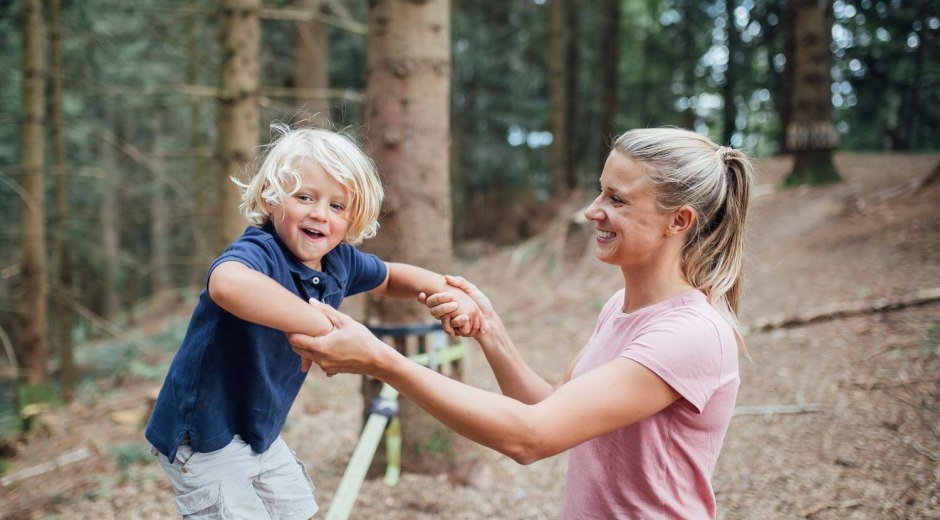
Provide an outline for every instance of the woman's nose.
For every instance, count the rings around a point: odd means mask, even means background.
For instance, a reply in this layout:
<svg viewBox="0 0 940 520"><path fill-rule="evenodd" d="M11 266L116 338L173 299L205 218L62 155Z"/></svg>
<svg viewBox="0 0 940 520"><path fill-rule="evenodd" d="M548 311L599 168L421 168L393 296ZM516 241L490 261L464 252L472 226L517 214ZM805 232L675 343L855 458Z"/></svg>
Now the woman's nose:
<svg viewBox="0 0 940 520"><path fill-rule="evenodd" d="M592 221L600 220L603 216L600 203L601 196L597 196L591 203L584 211L584 216L587 220Z"/></svg>

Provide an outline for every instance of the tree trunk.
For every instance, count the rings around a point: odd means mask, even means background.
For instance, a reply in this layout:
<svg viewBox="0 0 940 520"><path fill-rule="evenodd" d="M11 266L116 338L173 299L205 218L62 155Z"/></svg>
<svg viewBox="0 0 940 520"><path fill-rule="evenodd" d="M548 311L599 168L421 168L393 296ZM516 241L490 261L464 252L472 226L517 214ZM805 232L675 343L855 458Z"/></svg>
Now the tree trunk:
<svg viewBox="0 0 940 520"><path fill-rule="evenodd" d="M222 0L220 38L222 57L222 92L220 97L219 138L221 169L218 180L219 197L218 216L220 233L218 250L241 234L246 226L238 210L241 199L238 189L231 181L231 177L246 179L246 169L254 158L254 151L259 139L260 110L259 105L259 87L260 22L258 15L262 0Z"/></svg>
<svg viewBox="0 0 940 520"><path fill-rule="evenodd" d="M50 5L51 45L51 75L52 85L51 92L55 203L55 214L51 276L54 281L51 302L51 312L54 325L52 337L61 365L60 381L63 400L67 403L73 401L75 393L76 369L74 361L72 333L73 323L73 311L65 294L71 294L72 288L71 263L69 241L69 188L70 178L66 175L62 76L63 72L61 38L61 0L51 0Z"/></svg>
<svg viewBox="0 0 940 520"><path fill-rule="evenodd" d="M367 243L383 260L413 264L439 272L447 272L451 267L452 247L451 232L452 210L448 175L450 151L450 25L449 0L408 1L404 0L376 0L369 3L369 40L367 54L365 111L366 149L387 181L387 188L381 229L377 237ZM411 404L403 400L400 413L404 438L404 469L415 471L450 469L454 454L451 448L454 434ZM427 310L416 303L375 301L369 303L368 313L386 324L403 324L429 321ZM378 455L373 468L382 463L383 455ZM370 402L370 390L366 390L366 404Z"/></svg>
<svg viewBox="0 0 940 520"><path fill-rule="evenodd" d="M696 68L699 55L696 48L696 31L699 27L697 18L698 3L694 1L685 1L682 16L683 32L682 47L688 55L684 57L685 94L689 101L689 106L682 115L682 127L693 130L698 117L692 101L702 93L697 87L696 74Z"/></svg>
<svg viewBox="0 0 940 520"><path fill-rule="evenodd" d="M328 89L328 26L319 20L313 19L307 22L296 22L297 31L295 43L294 60L294 71L295 87L299 89ZM311 122L321 126L329 125L330 118L330 99L323 96L301 96L296 99L297 106L303 108L311 118ZM297 5L308 12L322 14L324 7L324 0L298 0Z"/></svg>
<svg viewBox="0 0 940 520"><path fill-rule="evenodd" d="M832 150L838 146L838 135L833 124L830 85L830 70L832 59L830 47L832 19L832 3L813 0L796 0L788 3L788 9L794 9L794 36L795 48L793 68L794 80L792 115L787 130L787 147L794 155L794 168L785 181L786 185L817 184L841 181L840 177L832 161Z"/></svg>
<svg viewBox="0 0 940 520"><path fill-rule="evenodd" d="M23 21L23 101L22 150L21 154L25 194L21 209L22 242L21 299L20 315L21 325L22 364L27 384L34 385L44 384L47 380L46 357L47 278L44 221L44 162L45 146L44 131L45 111L44 98L46 73L44 59L45 33L41 0L24 0L22 5Z"/></svg>
<svg viewBox="0 0 940 520"><path fill-rule="evenodd" d="M724 104L723 111L724 118L722 143L726 145L730 143L736 129L736 121L737 113L734 99L735 93L735 72L743 63L739 56L739 36L736 28L734 11L737 3L733 0L725 0L726 8L726 25L728 60L722 91Z"/></svg>
<svg viewBox="0 0 940 520"><path fill-rule="evenodd" d="M777 109L779 122L778 143L778 154L788 153L787 134L793 111L793 96L795 80L796 56L795 24L796 20L795 10L793 6L788 5L783 8L782 16L783 24L783 54L785 58L785 64L779 82L778 93L775 104Z"/></svg>
<svg viewBox="0 0 940 520"><path fill-rule="evenodd" d="M155 125L152 143L152 162L155 172L152 184L154 190L150 201L150 244L149 267L151 283L151 295L156 296L170 289L171 285L169 266L169 252L170 234L169 230L170 210L168 205L167 192L168 185L166 175L168 174L161 156L165 113L165 109L161 107L156 110L153 116Z"/></svg>
<svg viewBox="0 0 940 520"><path fill-rule="evenodd" d="M621 0L606 0L605 13L604 44L601 60L601 129L601 145L599 149L599 165L603 166L613 141L613 135L616 131L615 124L615 117L617 110L618 73L619 55L619 31L621 7Z"/></svg>
<svg viewBox="0 0 940 520"><path fill-rule="evenodd" d="M566 56L566 19L565 12L567 0L549 0L549 40L548 57L549 115L552 140L549 149L549 154L552 195L561 196L566 192L568 176L566 169L568 165L569 146L567 113L566 72L565 68Z"/></svg>
<svg viewBox="0 0 940 520"><path fill-rule="evenodd" d="M578 64L579 60L578 43L578 9L577 0L568 0L566 13L568 29L568 39L566 47L566 118L567 122L569 151L567 158L566 170L567 174L567 185L572 188L578 186L580 182L578 171L578 162L582 148L577 143L573 136L577 135L578 113L577 93L578 89Z"/></svg>
<svg viewBox="0 0 940 520"><path fill-rule="evenodd" d="M117 313L120 306L119 286L120 272L119 258L120 244L120 234L118 226L119 192L122 183L117 171L118 165L114 145L103 138L99 140L99 162L102 166L100 173L101 201L99 219L102 244L103 265L102 288L103 293L102 314L105 318L111 318ZM116 119L111 108L106 108L106 119L117 134L123 133L116 125Z"/></svg>
<svg viewBox="0 0 940 520"><path fill-rule="evenodd" d="M898 119L902 128L900 132L901 138L901 149L916 149L918 121L920 114L920 95L923 84L923 74L926 49L930 44L925 37L926 33L924 29L928 4L927 0L921 0L918 5L918 10L915 20L921 20L920 24L914 32L919 42L914 58L914 72L910 82L906 103L901 103L905 108L904 117Z"/></svg>
<svg viewBox="0 0 940 520"><path fill-rule="evenodd" d="M207 230L218 228L213 216L218 214L216 197L210 195L218 192L212 175L208 173L210 166L209 161L198 152L193 158L192 166L195 185L205 187L194 191L195 203L191 229L194 237L193 252L195 258L190 273L191 283L200 286L205 283L206 270L213 258L214 247L218 241L214 235L208 234ZM195 19L189 19L187 55L187 84L199 85L199 72L202 62L199 50L200 27ZM205 123L203 119L202 100L193 96L190 100L190 144L196 150L206 146Z"/></svg>

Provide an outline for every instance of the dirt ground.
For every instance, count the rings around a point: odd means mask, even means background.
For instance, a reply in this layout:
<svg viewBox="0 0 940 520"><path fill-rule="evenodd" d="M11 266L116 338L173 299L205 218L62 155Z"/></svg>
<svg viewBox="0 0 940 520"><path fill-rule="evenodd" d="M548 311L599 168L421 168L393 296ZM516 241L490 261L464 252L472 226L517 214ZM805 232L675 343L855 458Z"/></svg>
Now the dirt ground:
<svg viewBox="0 0 940 520"><path fill-rule="evenodd" d="M888 312L876 312L746 335L749 360L743 360L740 412L732 421L714 479L721 519L830 518L940 518L940 422L938 418L940 367L940 301ZM940 181L917 191L906 187L935 168L940 155L839 154L836 162L847 182L819 188L775 189L789 165L785 158L758 161L759 184L753 204L742 323L755 324L769 316L801 313L838 302L873 302L940 286ZM83 448L91 456L0 489L0 518L57 518L79 519L174 518L173 498L157 464L145 453L140 427L123 423L120 413L138 411L160 382L121 374L100 381L100 398L44 414L42 428L14 446L16 455L9 460L8 476ZM553 232L511 249L495 250L484 244L462 244L461 271L491 296L518 345L535 370L555 382L589 336L599 307L622 284L618 271L591 258L587 229L573 226L568 235ZM559 518L566 463L564 455L523 467L487 449L457 444L472 470L456 477L405 474L397 487L389 488L380 481L366 481L351 518L426 519ZM358 377L327 378L313 373L291 413L284 435L312 474L323 511L330 503L358 435L361 406ZM465 372L467 382L490 390L497 388L480 354L472 350ZM794 406L798 413L761 413L783 406ZM186 319L187 307L175 319Z"/></svg>

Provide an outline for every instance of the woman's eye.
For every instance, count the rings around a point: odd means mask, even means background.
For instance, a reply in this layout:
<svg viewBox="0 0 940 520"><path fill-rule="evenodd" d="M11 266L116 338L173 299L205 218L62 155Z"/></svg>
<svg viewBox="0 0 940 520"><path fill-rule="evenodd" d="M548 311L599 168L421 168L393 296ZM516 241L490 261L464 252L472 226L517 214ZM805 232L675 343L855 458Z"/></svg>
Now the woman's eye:
<svg viewBox="0 0 940 520"><path fill-rule="evenodd" d="M609 199L611 203L615 206L619 206L624 204L624 201L619 198L615 196L610 196Z"/></svg>

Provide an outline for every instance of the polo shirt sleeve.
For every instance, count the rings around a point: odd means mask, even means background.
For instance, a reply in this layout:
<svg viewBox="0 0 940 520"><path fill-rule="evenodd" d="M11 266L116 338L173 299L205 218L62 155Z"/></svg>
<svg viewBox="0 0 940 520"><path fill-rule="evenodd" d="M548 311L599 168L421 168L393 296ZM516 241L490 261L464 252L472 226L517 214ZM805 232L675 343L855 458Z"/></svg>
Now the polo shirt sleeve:
<svg viewBox="0 0 940 520"><path fill-rule="evenodd" d="M274 249L276 245L270 238L263 235L254 235L246 234L235 241L215 260L208 270L209 276L219 264L230 261L236 261L245 265L250 268L268 276L273 277L275 273L276 255Z"/></svg>
<svg viewBox="0 0 940 520"><path fill-rule="evenodd" d="M696 413L701 413L711 396L721 385L722 348L718 330L712 321L695 310L687 308L677 308L654 319L622 350L619 356L636 361L655 373L691 404Z"/></svg>
<svg viewBox="0 0 940 520"><path fill-rule="evenodd" d="M374 255L361 252L355 247L347 245L344 249L344 260L347 268L348 278L344 296L349 296L374 289L384 282L387 276L387 266L383 261Z"/></svg>

